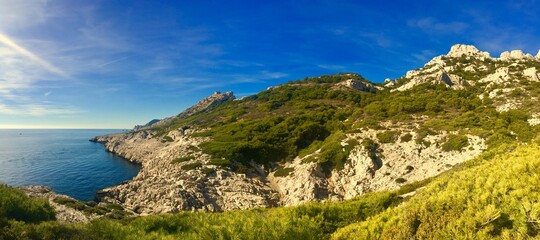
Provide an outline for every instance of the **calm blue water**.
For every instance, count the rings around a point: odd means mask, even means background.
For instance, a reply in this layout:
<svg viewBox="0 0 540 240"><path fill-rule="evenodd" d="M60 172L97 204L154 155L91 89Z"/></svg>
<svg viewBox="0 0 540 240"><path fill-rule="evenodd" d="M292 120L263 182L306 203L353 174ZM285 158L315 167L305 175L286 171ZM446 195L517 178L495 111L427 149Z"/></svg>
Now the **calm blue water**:
<svg viewBox="0 0 540 240"><path fill-rule="evenodd" d="M34 185L45 185L51 187L55 191L85 201L94 199L95 192L99 190L133 178L140 171L140 166L130 163L119 157L107 152L101 144L88 141L91 137L121 131L118 130L10 130L0 129L0 182L13 186Z"/></svg>

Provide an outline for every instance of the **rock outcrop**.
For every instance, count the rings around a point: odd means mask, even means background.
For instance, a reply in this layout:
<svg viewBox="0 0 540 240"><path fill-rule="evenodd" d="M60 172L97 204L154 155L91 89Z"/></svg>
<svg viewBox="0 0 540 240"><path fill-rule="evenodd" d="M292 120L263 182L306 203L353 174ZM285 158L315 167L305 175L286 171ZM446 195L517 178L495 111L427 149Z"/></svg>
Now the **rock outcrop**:
<svg viewBox="0 0 540 240"><path fill-rule="evenodd" d="M223 93L219 92L214 92L214 94L202 100L195 105L187 109L178 115L180 117L186 117L194 114L199 112L208 111L220 105L225 102L236 99L232 91Z"/></svg>
<svg viewBox="0 0 540 240"><path fill-rule="evenodd" d="M494 73L490 74L483 78L478 81L480 82L493 83L497 84L501 84L510 80L510 75L509 68L505 67L500 67L502 68L498 68Z"/></svg>
<svg viewBox="0 0 540 240"><path fill-rule="evenodd" d="M473 56L485 58L490 58L490 54L487 52L482 52L478 50L475 46L471 45L459 44L457 44L452 46L450 50L446 56L449 57Z"/></svg>
<svg viewBox="0 0 540 240"><path fill-rule="evenodd" d="M536 68L534 67L530 67L532 68L528 68L523 71L523 75L528 78L528 79L532 81L539 82L540 80L540 78Z"/></svg>
<svg viewBox="0 0 540 240"><path fill-rule="evenodd" d="M425 83L431 82L436 84L443 83L448 87L454 89L463 89L467 83L465 80L458 76L447 72L443 69L435 65L435 70L428 73L417 71L409 71L406 76L410 79L408 82L397 88L391 91L404 91L412 88L415 86Z"/></svg>
<svg viewBox="0 0 540 240"><path fill-rule="evenodd" d="M342 81L334 85L333 89L341 89L341 90L345 89L349 89L361 91L374 92L382 89L382 88L371 83L367 82L359 81L352 79L348 79L344 81Z"/></svg>
<svg viewBox="0 0 540 240"><path fill-rule="evenodd" d="M502 52L499 59L502 60L508 60L525 59L533 59L534 57L530 54L524 54L522 50L513 50L509 52L508 51Z"/></svg>
<svg viewBox="0 0 540 240"><path fill-rule="evenodd" d="M106 149L131 161L142 164L141 172L132 180L97 192L97 199L106 203L117 203L139 214L148 214L189 210L222 211L229 210L276 206L278 201L277 193L265 183L264 177L258 176L249 176L222 169L217 169L213 166L207 164L210 159L208 155L200 153L198 146L205 138L192 137L193 130L172 131L168 136L172 138L174 142L167 142L155 137L152 133L145 130L136 133L116 134L97 137L92 140L105 144ZM186 156L189 154L196 155L193 159L176 163L172 161ZM193 169L184 166L194 166L199 163L206 167Z"/></svg>

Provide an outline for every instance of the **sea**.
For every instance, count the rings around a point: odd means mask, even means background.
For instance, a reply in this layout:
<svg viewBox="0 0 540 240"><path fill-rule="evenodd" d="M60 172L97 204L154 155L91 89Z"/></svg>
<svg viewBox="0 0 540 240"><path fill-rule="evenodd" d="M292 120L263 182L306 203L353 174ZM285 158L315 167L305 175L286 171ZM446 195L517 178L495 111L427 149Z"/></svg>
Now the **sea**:
<svg viewBox="0 0 540 240"><path fill-rule="evenodd" d="M0 129L0 183L11 186L42 185L51 187L55 192L73 197L78 200L85 201L93 200L97 191L131 179L137 175L140 170L140 165L131 163L120 157L106 151L102 144L88 141L91 137L122 131L109 129L105 130L50 130L24 129L20 130L12 129Z"/></svg>

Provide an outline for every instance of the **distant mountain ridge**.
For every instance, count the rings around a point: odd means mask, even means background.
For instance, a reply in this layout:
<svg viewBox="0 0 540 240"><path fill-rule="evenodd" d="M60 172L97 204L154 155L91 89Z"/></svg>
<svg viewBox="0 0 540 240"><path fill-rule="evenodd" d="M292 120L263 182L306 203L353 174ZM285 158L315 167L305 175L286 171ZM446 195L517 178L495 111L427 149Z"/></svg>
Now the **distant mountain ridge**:
<svg viewBox="0 0 540 240"><path fill-rule="evenodd" d="M160 119L154 119L152 120L147 123L143 125L138 125L134 126L133 131L137 131L147 127L149 127L162 120Z"/></svg>

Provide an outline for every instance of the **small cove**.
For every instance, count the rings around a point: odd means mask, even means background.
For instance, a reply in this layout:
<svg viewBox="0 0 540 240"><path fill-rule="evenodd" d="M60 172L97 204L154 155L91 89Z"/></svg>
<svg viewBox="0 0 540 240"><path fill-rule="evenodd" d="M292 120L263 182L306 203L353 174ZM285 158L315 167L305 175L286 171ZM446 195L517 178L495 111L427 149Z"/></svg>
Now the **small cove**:
<svg viewBox="0 0 540 240"><path fill-rule="evenodd" d="M43 185L51 187L55 192L67 195L82 201L93 200L97 191L131 179L137 175L142 166L131 163L120 157L106 151L103 145L89 141L91 137L122 131L109 129L105 130L85 129L56 130L26 129L19 130L13 129L0 129L0 183L12 186Z"/></svg>

